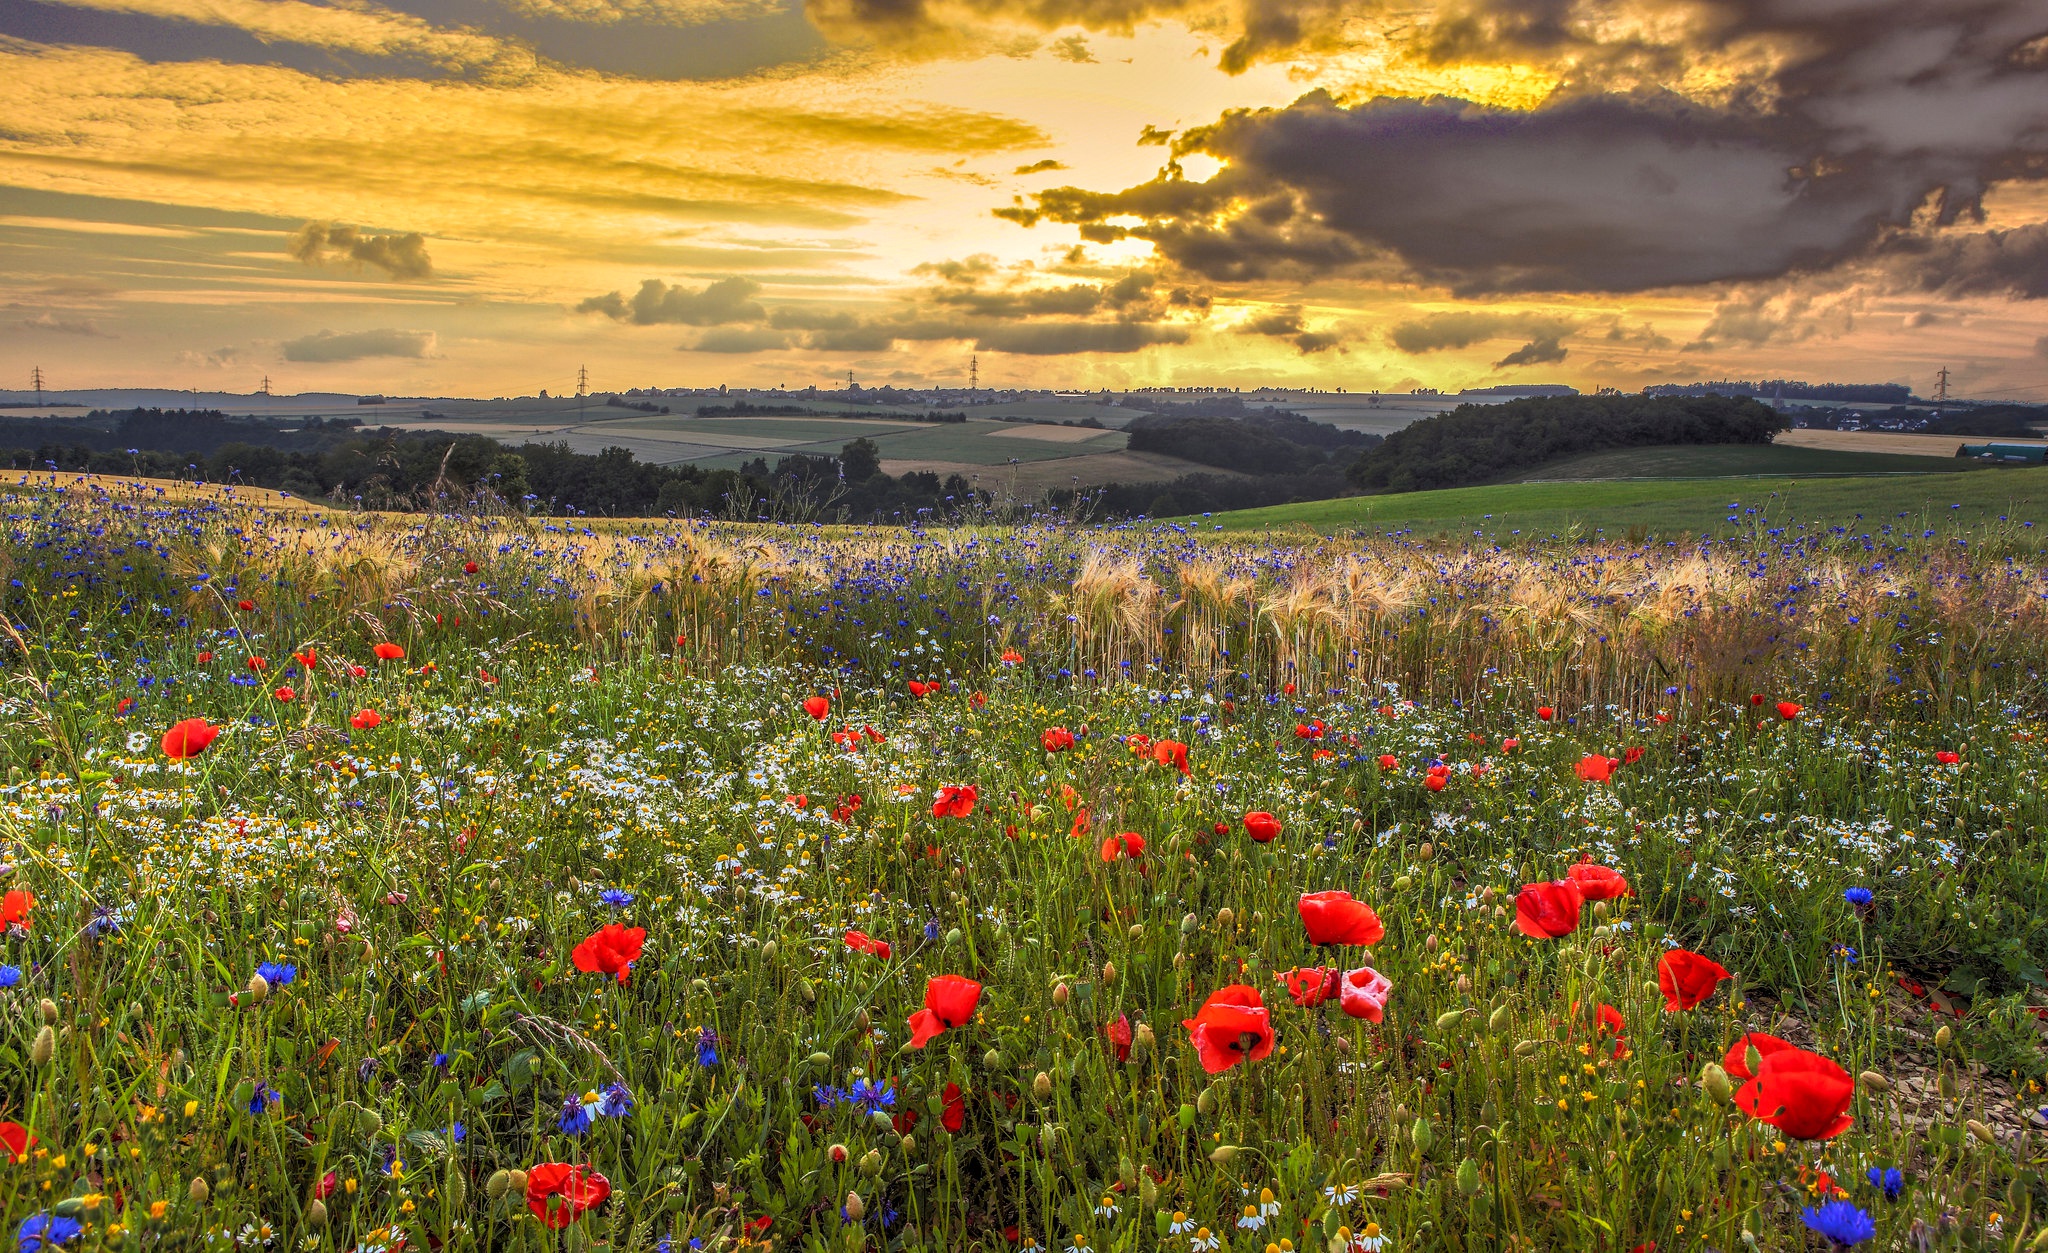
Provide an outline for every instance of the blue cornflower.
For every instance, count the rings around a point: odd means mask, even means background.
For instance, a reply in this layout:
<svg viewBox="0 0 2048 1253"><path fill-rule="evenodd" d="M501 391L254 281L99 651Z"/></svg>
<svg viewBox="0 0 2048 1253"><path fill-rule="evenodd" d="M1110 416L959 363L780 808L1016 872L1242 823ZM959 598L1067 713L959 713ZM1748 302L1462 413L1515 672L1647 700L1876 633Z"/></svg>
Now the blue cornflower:
<svg viewBox="0 0 2048 1253"><path fill-rule="evenodd" d="M450 1058L448 1054L444 1052L438 1052L431 1058L431 1065L437 1069L446 1069L450 1063Z"/></svg>
<svg viewBox="0 0 2048 1253"><path fill-rule="evenodd" d="M602 1092L599 1111L603 1116L616 1118L622 1117L632 1109L635 1103L633 1096L623 1084L614 1083L607 1086Z"/></svg>
<svg viewBox="0 0 2048 1253"><path fill-rule="evenodd" d="M697 1046L697 1061L700 1066L709 1068L718 1066L720 1061L716 1048L717 1034L708 1027L700 1030Z"/></svg>
<svg viewBox="0 0 2048 1253"><path fill-rule="evenodd" d="M399 1159L397 1146L388 1144L381 1147L378 1167L380 1174L389 1177L394 1177L402 1173L404 1163Z"/></svg>
<svg viewBox="0 0 2048 1253"><path fill-rule="evenodd" d="M1850 1248L1875 1236L1876 1226L1871 1215L1851 1202L1833 1201L1816 1208L1810 1207L1801 1211L1801 1221L1810 1229L1823 1236L1838 1248Z"/></svg>
<svg viewBox="0 0 2048 1253"><path fill-rule="evenodd" d="M39 1253L46 1248L61 1247L81 1233L83 1225L79 1220L43 1212L30 1216L20 1224L16 1236L18 1253Z"/></svg>
<svg viewBox="0 0 2048 1253"><path fill-rule="evenodd" d="M452 1144L460 1144L465 1142L467 1134L466 1125L460 1121L456 1121L444 1133Z"/></svg>
<svg viewBox="0 0 2048 1253"><path fill-rule="evenodd" d="M1860 959L1857 951L1854 947L1843 944L1835 944L1831 950L1831 954L1842 959L1848 964L1857 964Z"/></svg>
<svg viewBox="0 0 2048 1253"><path fill-rule="evenodd" d="M295 964L265 962L258 965L257 971L272 988L287 986L295 980L297 972Z"/></svg>
<svg viewBox="0 0 2048 1253"><path fill-rule="evenodd" d="M1897 1168L1882 1168L1872 1167L1866 1172L1871 1186L1880 1188L1887 1200L1897 1200L1903 1191L1904 1183L1902 1172Z"/></svg>
<svg viewBox="0 0 2048 1253"><path fill-rule="evenodd" d="M247 1106L248 1113L252 1115L260 1115L281 1102L281 1096L262 1082L256 1082Z"/></svg>
<svg viewBox="0 0 2048 1253"><path fill-rule="evenodd" d="M872 1114L895 1106L896 1096L893 1087L873 1082L863 1078L857 1080L846 1090L845 1099L851 1104L859 1106L865 1113Z"/></svg>
<svg viewBox="0 0 2048 1253"><path fill-rule="evenodd" d="M924 938L928 941L936 939L939 934L939 923L935 916L927 922L923 929Z"/></svg>
<svg viewBox="0 0 2048 1253"><path fill-rule="evenodd" d="M847 1093L829 1085L818 1084L813 1086L813 1094L821 1109L827 1109L847 1099Z"/></svg>
<svg viewBox="0 0 2048 1253"><path fill-rule="evenodd" d="M19 984L24 976L20 968L12 965L0 965L0 988L10 988Z"/></svg>
<svg viewBox="0 0 2048 1253"><path fill-rule="evenodd" d="M633 904L636 898L634 894L620 889L610 888L600 893L599 900L603 903L614 908L623 909Z"/></svg>
<svg viewBox="0 0 2048 1253"><path fill-rule="evenodd" d="M560 1113L559 1126L562 1132L573 1137L579 1136L589 1129L593 1121L592 1114L585 1106L580 1098L573 1096L565 1100Z"/></svg>
<svg viewBox="0 0 2048 1253"><path fill-rule="evenodd" d="M1844 900L1854 906L1864 906L1871 903L1874 895L1871 889L1859 886L1845 889L1843 893Z"/></svg>

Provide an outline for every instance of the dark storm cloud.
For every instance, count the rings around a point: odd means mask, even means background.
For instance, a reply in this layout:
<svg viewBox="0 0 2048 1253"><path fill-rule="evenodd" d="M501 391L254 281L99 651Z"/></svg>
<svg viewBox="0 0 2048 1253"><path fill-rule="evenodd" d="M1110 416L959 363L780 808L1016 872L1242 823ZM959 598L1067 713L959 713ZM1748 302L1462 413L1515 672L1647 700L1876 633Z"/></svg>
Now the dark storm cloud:
<svg viewBox="0 0 2048 1253"><path fill-rule="evenodd" d="M1539 315L1495 312L1488 310L1459 310L1430 315L1395 324L1386 331L1387 341L1402 352L1413 354L1459 349L1490 340L1510 337L1555 342L1569 336L1576 328L1570 321Z"/></svg>
<svg viewBox="0 0 2048 1253"><path fill-rule="evenodd" d="M598 312L619 321L630 321L638 325L669 324L708 326L759 320L765 316L762 307L751 299L761 289L759 284L744 278L732 277L715 281L698 291L669 285L657 279L646 279L630 300L617 291L585 299L576 306L577 312Z"/></svg>
<svg viewBox="0 0 2048 1253"><path fill-rule="evenodd" d="M297 231L286 247L291 256L309 265L344 263L378 268L395 280L423 280L433 276L433 268L421 234L369 236L348 225L322 222L308 222Z"/></svg>
<svg viewBox="0 0 2048 1253"><path fill-rule="evenodd" d="M1602 67L1534 110L1495 109L1455 99L1341 101L1317 91L1284 108L1236 112L1178 135L1173 154L1214 156L1225 168L1202 182L1183 178L1177 159L1153 181L1112 193L1060 187L998 214L1027 224L1046 219L1075 225L1088 240L1146 239L1174 266L1218 281L1334 273L1398 275L1469 293L1521 291L1615 292L1772 278L1864 258L1928 209L1940 226L1970 219L1993 181L2048 172L2048 57L2031 53L2048 32L2048 6L2037 0L1744 0L1656 7L1688 16L1668 44L1600 43L1593 0L1448 5L1422 22L1423 51L1450 60L1547 56L1568 67ZM1710 104L1654 90L1605 90L1590 84L1676 73L1749 40L1760 54L1736 69L1754 75Z"/></svg>
<svg viewBox="0 0 2048 1253"><path fill-rule="evenodd" d="M1561 362L1568 356L1568 351L1562 347L1559 339L1554 336L1531 341L1502 359L1493 363L1495 369L1500 369Z"/></svg>
<svg viewBox="0 0 2048 1253"><path fill-rule="evenodd" d="M2025 299L2048 298L2048 225L2035 225L1965 234L1904 234L1885 241L1876 254L1881 271L1895 290L1949 296L2006 296Z"/></svg>

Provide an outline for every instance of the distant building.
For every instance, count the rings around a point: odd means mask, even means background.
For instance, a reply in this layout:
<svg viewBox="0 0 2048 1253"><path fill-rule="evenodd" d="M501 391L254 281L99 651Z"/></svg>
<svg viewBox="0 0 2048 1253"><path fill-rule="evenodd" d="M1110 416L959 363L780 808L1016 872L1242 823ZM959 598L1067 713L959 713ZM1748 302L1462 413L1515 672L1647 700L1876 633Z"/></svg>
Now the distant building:
<svg viewBox="0 0 2048 1253"><path fill-rule="evenodd" d="M356 402L359 405L383 405L387 403L387 398L382 395L359 396Z"/></svg>
<svg viewBox="0 0 2048 1253"><path fill-rule="evenodd" d="M1965 444L1960 446L1957 455L1961 458L1970 458L2006 464L2040 465L2048 464L2048 445L1990 443L1975 445Z"/></svg>
<svg viewBox="0 0 2048 1253"><path fill-rule="evenodd" d="M1557 397L1576 396L1581 393L1575 388L1563 385L1498 385L1482 388L1466 388L1459 393L1464 396L1523 397Z"/></svg>

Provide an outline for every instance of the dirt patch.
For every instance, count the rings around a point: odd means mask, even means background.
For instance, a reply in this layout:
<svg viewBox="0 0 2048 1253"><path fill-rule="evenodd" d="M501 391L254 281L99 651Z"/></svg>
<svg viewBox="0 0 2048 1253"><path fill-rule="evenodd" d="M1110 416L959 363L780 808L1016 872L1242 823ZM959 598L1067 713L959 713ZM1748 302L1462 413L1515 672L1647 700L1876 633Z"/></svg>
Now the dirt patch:
<svg viewBox="0 0 2048 1253"><path fill-rule="evenodd" d="M1822 430L1781 431L1773 441L1776 445L1837 451L1913 455L1953 459L1964 442L2042 443L2038 440L2015 440L1902 433Z"/></svg>
<svg viewBox="0 0 2048 1253"><path fill-rule="evenodd" d="M1191 473L1227 475L1231 473L1160 454L1124 450L1000 466L930 460L882 460L882 471L892 475L929 470L942 478L958 472L977 488L1004 496L1035 496L1047 487L1093 486L1112 483L1164 482Z"/></svg>
<svg viewBox="0 0 2048 1253"><path fill-rule="evenodd" d="M1097 428L1053 426L1034 424L1018 424L989 432L990 438L1014 438L1056 443L1080 443L1110 434Z"/></svg>

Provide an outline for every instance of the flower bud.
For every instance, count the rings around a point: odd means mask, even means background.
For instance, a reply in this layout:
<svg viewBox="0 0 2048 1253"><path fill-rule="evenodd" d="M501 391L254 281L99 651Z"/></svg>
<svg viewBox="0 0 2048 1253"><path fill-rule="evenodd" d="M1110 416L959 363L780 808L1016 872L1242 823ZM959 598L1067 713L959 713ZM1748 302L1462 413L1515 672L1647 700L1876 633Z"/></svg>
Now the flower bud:
<svg viewBox="0 0 2048 1253"><path fill-rule="evenodd" d="M1944 1023L1935 1033L1934 1042L1938 1048L1944 1048L1948 1046L1954 1036L1950 1027Z"/></svg>
<svg viewBox="0 0 2048 1253"><path fill-rule="evenodd" d="M1995 1133L1988 1125L1980 1121L1972 1119L1966 1121L1966 1128L1971 1135L1986 1145L1996 1147L1999 1142Z"/></svg>
<svg viewBox="0 0 2048 1253"><path fill-rule="evenodd" d="M1062 981L1053 990L1051 999L1054 1005L1064 1007L1068 1002L1071 995L1069 987Z"/></svg>
<svg viewBox="0 0 2048 1253"><path fill-rule="evenodd" d="M304 1215L306 1224L309 1228L317 1230L325 1227L328 1220L327 1210L322 1200L315 1198L308 1204Z"/></svg>
<svg viewBox="0 0 2048 1253"><path fill-rule="evenodd" d="M1133 1035L1133 1056L1141 1056L1156 1046L1156 1040L1155 1033L1148 1023L1140 1023L1136 1028Z"/></svg>
<svg viewBox="0 0 2048 1253"><path fill-rule="evenodd" d="M1456 1185L1460 1193L1467 1197L1475 1196L1480 1188L1480 1171L1477 1161L1469 1156L1461 1161L1456 1174Z"/></svg>
<svg viewBox="0 0 2048 1253"><path fill-rule="evenodd" d="M991 1048L984 1054L983 1063L985 1068L991 1070L1000 1069L1003 1063L1003 1057L999 1050Z"/></svg>
<svg viewBox="0 0 2048 1253"><path fill-rule="evenodd" d="M899 1148L904 1154L908 1155L914 1153L916 1146L914 1136L906 1135L899 1140Z"/></svg>
<svg viewBox="0 0 2048 1253"><path fill-rule="evenodd" d="M809 980L800 980L797 986L800 994L807 1004L814 1004L816 999L816 992Z"/></svg>
<svg viewBox="0 0 2048 1253"><path fill-rule="evenodd" d="M40 1067L51 1062L54 1056L55 1038L53 1027L46 1024L39 1029L32 1046L30 1059L33 1065Z"/></svg>
<svg viewBox="0 0 2048 1253"><path fill-rule="evenodd" d="M1142 938L1145 930L1144 926L1141 922L1140 924L1133 924L1128 930L1128 937L1134 940Z"/></svg>
<svg viewBox="0 0 2048 1253"><path fill-rule="evenodd" d="M1058 1139L1058 1125L1048 1123L1041 1126L1039 1136L1042 1150L1049 1154L1057 1147Z"/></svg>
<svg viewBox="0 0 2048 1253"><path fill-rule="evenodd" d="M830 1066L832 1060L830 1054L821 1051L810 1054L808 1060L812 1064L821 1068Z"/></svg>
<svg viewBox="0 0 2048 1253"><path fill-rule="evenodd" d="M261 1004L268 996L270 989L268 981L259 973L253 973L250 978L245 990L245 996L250 1004Z"/></svg>
<svg viewBox="0 0 2048 1253"><path fill-rule="evenodd" d="M1426 841L1420 845L1417 851L1418 860L1426 862L1432 860L1436 851L1433 843Z"/></svg>
<svg viewBox="0 0 2048 1253"><path fill-rule="evenodd" d="M1700 1082L1702 1088L1712 1100L1719 1104L1731 1100L1733 1089L1732 1082L1727 1072L1720 1064L1710 1062L1703 1067Z"/></svg>
<svg viewBox="0 0 2048 1253"><path fill-rule="evenodd" d="M1228 1166L1233 1160L1238 1150L1235 1145L1218 1145L1209 1155L1209 1160L1214 1164L1220 1166Z"/></svg>
<svg viewBox="0 0 2048 1253"><path fill-rule="evenodd" d="M1489 1033L1499 1033L1509 1025L1511 1020L1511 1011L1507 1005L1503 1005L1493 1011L1488 1020L1487 1029Z"/></svg>
<svg viewBox="0 0 2048 1253"><path fill-rule="evenodd" d="M1513 1051L1517 1057L1526 1058L1535 1054L1541 1047L1540 1041L1533 1039L1524 1039L1516 1043Z"/></svg>
<svg viewBox="0 0 2048 1253"><path fill-rule="evenodd" d="M1461 1023L1465 1015L1465 1011L1461 1009L1455 1009L1439 1015L1435 1021L1436 1028L1440 1031L1446 1031Z"/></svg>
<svg viewBox="0 0 2048 1253"><path fill-rule="evenodd" d="M383 1125L381 1117L374 1109L360 1109L357 1114L358 1127L362 1135L367 1138L374 1138L379 1132Z"/></svg>
<svg viewBox="0 0 2048 1253"><path fill-rule="evenodd" d="M857 1012L854 1025L857 1033L864 1036L869 1034L872 1029L872 1020L866 1008L862 1007Z"/></svg>
<svg viewBox="0 0 2048 1253"><path fill-rule="evenodd" d="M188 1188L188 1195L193 1202L203 1205L210 1199L211 1189L203 1177L194 1176Z"/></svg>
<svg viewBox="0 0 2048 1253"><path fill-rule="evenodd" d="M855 1222L861 1221L865 1214L865 1205L859 1193L850 1190L844 1201L843 1208L848 1219Z"/></svg>
<svg viewBox="0 0 2048 1253"><path fill-rule="evenodd" d="M883 1164L883 1159L878 1150L870 1148L863 1156L858 1165L860 1173L872 1179L880 1174Z"/></svg>
<svg viewBox="0 0 2048 1253"><path fill-rule="evenodd" d="M496 1171L487 1179L486 1188L487 1198L493 1202L503 1198L510 1189L510 1171L502 1168Z"/></svg>
<svg viewBox="0 0 2048 1253"><path fill-rule="evenodd" d="M1041 1071L1035 1075L1032 1088L1034 1096L1041 1101L1049 1100L1053 1092L1052 1082L1047 1072Z"/></svg>
<svg viewBox="0 0 2048 1253"><path fill-rule="evenodd" d="M1105 961L1102 970L1102 982L1106 985L1112 984L1116 981L1117 972L1113 961Z"/></svg>
<svg viewBox="0 0 2048 1253"><path fill-rule="evenodd" d="M1411 888L1413 884L1413 877L1404 873L1393 880L1391 886L1398 891L1405 891Z"/></svg>
<svg viewBox="0 0 2048 1253"><path fill-rule="evenodd" d="M761 946L761 955L765 960L774 961L779 952L779 944L774 938L764 942Z"/></svg>
<svg viewBox="0 0 2048 1253"><path fill-rule="evenodd" d="M959 927L949 928L944 937L944 944L949 947L957 946L962 942L963 932Z"/></svg>
<svg viewBox="0 0 2048 1253"><path fill-rule="evenodd" d="M1205 1116L1210 1115L1214 1111L1216 1100L1214 1088L1204 1088L1198 1095L1196 1103L1197 1112Z"/></svg>
<svg viewBox="0 0 2048 1253"><path fill-rule="evenodd" d="M54 1026L58 1020L58 1008L50 998L42 998L39 1003L39 1010L43 1024Z"/></svg>
<svg viewBox="0 0 2048 1253"><path fill-rule="evenodd" d="M1188 912L1184 916L1180 925L1182 935L1190 934L1199 928L1199 922L1194 912Z"/></svg>
<svg viewBox="0 0 2048 1253"><path fill-rule="evenodd" d="M1470 993L1473 985L1469 975L1460 974L1454 985L1461 995Z"/></svg>
<svg viewBox="0 0 2048 1253"><path fill-rule="evenodd" d="M1427 1119L1418 1116L1411 1129L1411 1140L1418 1153L1427 1153L1434 1143L1434 1133Z"/></svg>
<svg viewBox="0 0 2048 1253"><path fill-rule="evenodd" d="M1612 912L1609 903L1605 900L1594 901L1593 912L1595 918L1603 922L1609 918Z"/></svg>
<svg viewBox="0 0 2048 1253"><path fill-rule="evenodd" d="M1158 1196L1158 1188L1156 1183L1150 1175L1146 1174L1140 1179L1140 1193L1141 1203L1148 1208L1156 1205Z"/></svg>
<svg viewBox="0 0 2048 1253"><path fill-rule="evenodd" d="M1349 1038L1344 1036L1333 1036L1332 1041L1332 1046L1340 1056L1349 1056L1354 1049Z"/></svg>
<svg viewBox="0 0 2048 1253"><path fill-rule="evenodd" d="M1433 933L1426 938L1424 946L1426 951L1430 953L1434 953L1438 951L1440 947L1440 941L1436 935Z"/></svg>
<svg viewBox="0 0 2048 1253"><path fill-rule="evenodd" d="M522 1196L526 1193L528 1185L528 1176L526 1171L514 1168L508 1172L508 1192L516 1196Z"/></svg>
<svg viewBox="0 0 2048 1253"><path fill-rule="evenodd" d="M844 1163L849 1156L847 1147L842 1143L833 1143L828 1150L828 1156L833 1163Z"/></svg>
<svg viewBox="0 0 2048 1253"><path fill-rule="evenodd" d="M1216 920L1218 926L1227 928L1233 925L1235 916L1231 908L1226 906L1219 909L1217 913Z"/></svg>
<svg viewBox="0 0 2048 1253"><path fill-rule="evenodd" d="M1891 1088L1890 1081L1882 1075L1876 1072L1866 1070L1858 1075L1858 1083L1870 1092L1881 1095L1889 1092Z"/></svg>

